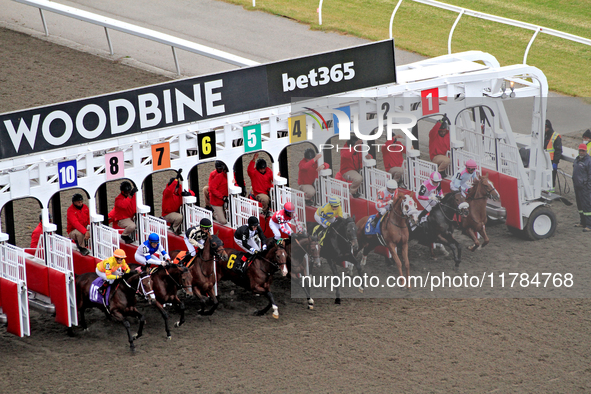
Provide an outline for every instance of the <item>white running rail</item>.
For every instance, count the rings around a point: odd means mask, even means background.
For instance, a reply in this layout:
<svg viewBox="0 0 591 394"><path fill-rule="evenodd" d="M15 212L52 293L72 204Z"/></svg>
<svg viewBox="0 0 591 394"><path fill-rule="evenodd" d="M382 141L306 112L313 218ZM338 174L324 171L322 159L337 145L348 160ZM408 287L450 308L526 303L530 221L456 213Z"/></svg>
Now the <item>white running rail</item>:
<svg viewBox="0 0 591 394"><path fill-rule="evenodd" d="M97 25L104 28L111 56L114 54L112 43L109 33L109 29L118 31L167 45L171 46L176 68L177 74L181 75L180 68L176 52L176 48L238 66L252 66L260 64L254 61L219 50L166 34L89 12L50 1L44 0L14 0L14 1L37 8L40 10L43 25L46 37L49 33L43 10L46 10L54 13Z"/></svg>

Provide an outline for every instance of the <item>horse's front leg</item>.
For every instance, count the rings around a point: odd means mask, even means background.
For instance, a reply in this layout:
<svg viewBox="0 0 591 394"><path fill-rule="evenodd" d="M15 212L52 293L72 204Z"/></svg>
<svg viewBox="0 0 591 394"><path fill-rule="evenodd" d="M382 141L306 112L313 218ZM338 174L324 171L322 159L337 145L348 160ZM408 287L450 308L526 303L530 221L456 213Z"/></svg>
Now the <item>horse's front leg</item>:
<svg viewBox="0 0 591 394"><path fill-rule="evenodd" d="M409 289L411 288L410 281L410 267L408 255L408 240L407 242L403 242L402 245L401 252L405 267L406 271L407 288Z"/></svg>
<svg viewBox="0 0 591 394"><path fill-rule="evenodd" d="M219 302L214 292L213 287L207 292L207 293L213 304L209 310L205 311L205 309L206 305L204 303L203 307L204 313L203 311L202 315L212 315L215 311L217 308L219 304Z"/></svg>
<svg viewBox="0 0 591 394"><path fill-rule="evenodd" d="M178 305L180 313L180 320L175 323L174 326L176 327L180 327L185 321L185 310L186 308L184 302L183 302L175 295L173 299L173 304Z"/></svg>
<svg viewBox="0 0 591 394"><path fill-rule="evenodd" d="M468 247L469 250L473 252L480 246L480 241L479 243L478 238L475 232L472 228L472 227L469 226L465 228L466 232L473 241L474 243L472 246Z"/></svg>
<svg viewBox="0 0 591 394"><path fill-rule="evenodd" d="M158 310L160 313L164 321L165 325L165 329L168 341L169 340L171 339L171 333L169 328L168 321L169 317L168 314L164 308L163 303L165 303L164 299L162 304L157 300L156 299L155 305Z"/></svg>
<svg viewBox="0 0 591 394"><path fill-rule="evenodd" d="M396 246L394 243L390 242L388 244L388 248L393 259L394 259L397 269L398 267L399 276L404 277L404 274L402 268L402 262L399 257L396 250ZM407 272L406 279L405 281L408 289L410 289L409 275L409 271L410 269L408 265L408 261L406 258L405 263L407 266ZM404 249L403 252L403 259L404 257Z"/></svg>
<svg viewBox="0 0 591 394"><path fill-rule="evenodd" d="M483 224L481 229L479 232L482 237L483 237L483 241L481 245L481 248L485 247L490 241L490 240L486 232L485 225Z"/></svg>
<svg viewBox="0 0 591 394"><path fill-rule="evenodd" d="M193 292L194 296L198 298L200 307L200 309L198 312L201 316L205 313L206 303L206 299L197 286L193 286Z"/></svg>
<svg viewBox="0 0 591 394"><path fill-rule="evenodd" d="M139 320L139 325L138 332L132 337L135 339L139 339L143 334L143 330L145 323L145 316L139 312L136 308L137 307L130 307L129 310L128 315L137 317Z"/></svg>
<svg viewBox="0 0 591 394"><path fill-rule="evenodd" d="M128 337L128 341L130 345L130 350L135 353L135 347L134 340L135 336L132 335L129 321L127 321L121 312L117 310L112 310L111 313L112 318L116 321L121 322L124 326L126 330Z"/></svg>
<svg viewBox="0 0 591 394"><path fill-rule="evenodd" d="M338 272L336 267L336 263L331 258L327 259L327 260L333 276L338 276ZM340 288L339 286L335 286L336 297L335 298L335 304L341 304L341 299Z"/></svg>

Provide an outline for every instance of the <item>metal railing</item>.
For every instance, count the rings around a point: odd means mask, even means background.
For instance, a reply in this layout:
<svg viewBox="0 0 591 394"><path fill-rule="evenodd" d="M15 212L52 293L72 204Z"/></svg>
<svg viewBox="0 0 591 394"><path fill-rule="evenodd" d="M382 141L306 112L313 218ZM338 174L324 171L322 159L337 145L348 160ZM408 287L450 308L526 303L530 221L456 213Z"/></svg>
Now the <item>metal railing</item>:
<svg viewBox="0 0 591 394"><path fill-rule="evenodd" d="M421 186L425 180L429 179L431 173L437 170L437 164L416 158L407 158L408 168L408 174L405 178L405 182L409 190L410 190L416 193L419 191Z"/></svg>
<svg viewBox="0 0 591 394"><path fill-rule="evenodd" d="M530 49L534 41L539 33L543 33L568 40L586 45L591 46L591 39L589 39L571 34L548 28L507 18L497 16L456 6L443 3L433 0L409 0L419 3L458 13L458 15L450 31L448 38L448 54L452 54L451 47L451 43L454 31L462 16L467 15L482 19L535 31L526 48L523 59L523 64L527 64L527 57ZM389 37L393 39L393 23L395 15L403 0L399 0L390 18L389 31Z"/></svg>
<svg viewBox="0 0 591 394"><path fill-rule="evenodd" d="M101 260L107 259L112 256L114 251L120 247L120 233L115 229L98 222L95 222L91 224L92 226L92 252L93 256Z"/></svg>
<svg viewBox="0 0 591 394"><path fill-rule="evenodd" d="M320 204L322 206L328 202L328 200L331 196L335 196L339 197L341 201L341 205L344 217L351 217L349 183L335 179L328 176L320 176L321 192L321 198L322 200Z"/></svg>
<svg viewBox="0 0 591 394"><path fill-rule="evenodd" d="M143 213L138 213L138 224L139 244L141 245L145 241L146 241L151 233L157 233L160 239L160 244L164 250L167 250L168 245L167 244L168 227L167 222L163 219L159 218Z"/></svg>
<svg viewBox="0 0 591 394"><path fill-rule="evenodd" d="M49 37L49 32L43 11L46 10L54 13L104 27L110 54L114 54L113 46L109 33L109 29L118 31L167 45L171 47L176 68L177 74L181 75L180 68L176 52L176 48L241 67L258 65L259 63L248 59L186 40L166 34L89 12L57 3L45 0L13 0L20 3L31 6L39 9L44 29L45 35Z"/></svg>

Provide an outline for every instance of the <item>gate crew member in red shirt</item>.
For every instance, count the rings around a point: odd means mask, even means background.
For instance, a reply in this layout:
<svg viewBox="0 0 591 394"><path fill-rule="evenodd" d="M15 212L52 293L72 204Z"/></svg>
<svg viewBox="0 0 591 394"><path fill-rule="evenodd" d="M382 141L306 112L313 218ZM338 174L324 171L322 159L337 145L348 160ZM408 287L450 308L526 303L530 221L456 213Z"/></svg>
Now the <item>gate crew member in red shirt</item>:
<svg viewBox="0 0 591 394"><path fill-rule="evenodd" d="M42 213L39 216L39 223L35 229L33 231L31 237L31 243L30 248L37 248L39 240L43 233ZM51 215L49 215L49 220L51 223Z"/></svg>
<svg viewBox="0 0 591 394"><path fill-rule="evenodd" d="M261 202L262 205L263 215L267 216L269 212L269 206L270 198L269 196L270 190L273 186L273 172L268 170L266 161L263 159L258 159L258 153L256 153L251 160L247 169L247 172L251 180L252 190L252 194L257 201Z"/></svg>
<svg viewBox="0 0 591 394"><path fill-rule="evenodd" d="M136 213L136 200L134 196L138 188L132 187L131 183L127 181L123 181L120 186L121 193L115 198L115 204L108 216L112 221L117 223L118 226L124 229L121 238L125 243L132 243L133 239L129 236L136 231L136 225L134 221L134 217Z"/></svg>
<svg viewBox="0 0 591 394"><path fill-rule="evenodd" d="M211 207L214 219L224 226L227 222L225 215L224 203L228 203L228 181L227 177L228 169L226 165L221 161L217 160L215 163L215 170L211 172L209 176L208 185L203 188L203 192L207 208Z"/></svg>
<svg viewBox="0 0 591 394"><path fill-rule="evenodd" d="M385 144L382 151L385 171L390 173L392 177L397 183L401 181L403 174L403 166L404 158L403 154L406 153L406 147L402 143L398 141L398 138L403 138L404 136L400 135L396 135L392 140L388 140Z"/></svg>
<svg viewBox="0 0 591 394"><path fill-rule="evenodd" d="M193 191L182 191L182 187L178 178L170 178L169 182L163 192L162 203L162 216L170 226L172 231L177 235L180 235L183 217L180 211L183 202L182 197L184 196L195 195Z"/></svg>
<svg viewBox="0 0 591 394"><path fill-rule="evenodd" d="M341 154L341 163L340 172L343 179L352 182L350 186L350 192L354 198L359 197L358 190L363 180L362 176L359 172L363 167L363 154L360 147L357 152L354 147L363 145L363 140L355 136L353 136L345 145L340 152ZM365 158L370 159L373 157L368 153Z"/></svg>
<svg viewBox="0 0 591 394"><path fill-rule="evenodd" d="M299 163L298 180L299 190L303 192L307 205L313 205L313 203L316 192L314 185L315 180L318 179L318 171L328 167L328 163L324 163L322 166L318 166L318 161L322 156L321 152L315 155L314 149L308 147L304 154L304 158Z"/></svg>
<svg viewBox="0 0 591 394"><path fill-rule="evenodd" d="M77 192L72 198L72 204L67 211L67 232L70 239L74 240L81 254L85 256L90 253L86 247L91 234L89 230L90 220L89 209L87 205L83 203L83 196Z"/></svg>
<svg viewBox="0 0 591 394"><path fill-rule="evenodd" d="M450 145L449 124L446 116L443 119L437 122L429 132L429 148L430 160L434 163L438 165L438 172L444 177L446 176L445 172L450 163L450 159L447 155L447 153L450 149Z"/></svg>

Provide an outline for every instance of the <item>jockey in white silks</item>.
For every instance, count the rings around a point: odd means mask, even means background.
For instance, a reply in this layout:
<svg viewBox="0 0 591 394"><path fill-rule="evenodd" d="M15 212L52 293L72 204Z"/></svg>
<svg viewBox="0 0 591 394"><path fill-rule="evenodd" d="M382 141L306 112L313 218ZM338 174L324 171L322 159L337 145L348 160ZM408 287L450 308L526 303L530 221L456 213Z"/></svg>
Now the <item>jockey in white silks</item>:
<svg viewBox="0 0 591 394"><path fill-rule="evenodd" d="M476 172L477 167L477 163L473 159L469 159L465 164L465 169L457 172L454 176L452 181L450 185L450 190L457 192L461 192L462 196L465 198L474 181L478 179L478 175Z"/></svg>

